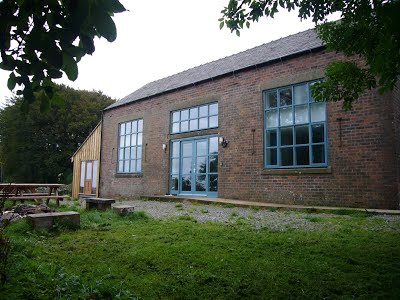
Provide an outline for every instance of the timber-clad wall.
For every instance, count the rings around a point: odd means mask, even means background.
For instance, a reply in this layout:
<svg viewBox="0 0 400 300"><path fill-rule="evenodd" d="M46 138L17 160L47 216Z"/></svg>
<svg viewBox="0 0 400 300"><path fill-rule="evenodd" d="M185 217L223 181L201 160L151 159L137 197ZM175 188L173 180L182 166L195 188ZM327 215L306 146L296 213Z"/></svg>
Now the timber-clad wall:
<svg viewBox="0 0 400 300"><path fill-rule="evenodd" d="M72 193L72 197L78 197L79 192L80 176L81 160L95 160L99 161L98 166L98 172L96 180L98 184L100 164L100 156L101 134L101 129L102 125L99 123L80 147L75 153L72 157L73 165L73 172ZM96 196L100 195L99 194L98 187L97 183Z"/></svg>

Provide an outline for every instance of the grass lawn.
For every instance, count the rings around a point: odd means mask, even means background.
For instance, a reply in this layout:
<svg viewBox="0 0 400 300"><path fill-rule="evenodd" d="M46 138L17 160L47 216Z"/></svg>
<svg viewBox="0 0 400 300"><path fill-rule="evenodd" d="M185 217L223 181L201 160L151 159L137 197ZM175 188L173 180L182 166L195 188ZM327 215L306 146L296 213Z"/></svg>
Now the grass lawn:
<svg viewBox="0 0 400 300"><path fill-rule="evenodd" d="M274 231L264 228L258 229L239 222L235 224L197 223L190 217L162 220L153 219L140 212L122 218L110 212L81 212L81 229L75 231L57 227L51 232L30 230L25 221L20 221L7 227L5 233L10 239L12 248L8 265L8 281L0 289L0 299L130 299L134 298L151 299L282 299L290 298L317 299L357 298L362 299L394 299L400 296L400 230L365 230L370 222L379 222L367 216L337 216L330 219L334 226L319 230L296 230ZM313 217L313 222L326 222L326 218Z"/></svg>

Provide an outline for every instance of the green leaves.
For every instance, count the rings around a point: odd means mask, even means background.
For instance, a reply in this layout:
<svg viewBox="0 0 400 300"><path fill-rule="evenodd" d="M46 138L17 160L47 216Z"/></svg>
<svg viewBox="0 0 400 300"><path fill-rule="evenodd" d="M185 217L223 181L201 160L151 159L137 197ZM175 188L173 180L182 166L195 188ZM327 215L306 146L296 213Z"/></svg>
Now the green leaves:
<svg viewBox="0 0 400 300"><path fill-rule="evenodd" d="M0 50L1 56L0 68L12 72L7 84L8 88L16 91L18 95L24 95L28 104L34 101L45 82L62 77L63 70L70 80L76 80L78 73L77 63L85 54L91 54L95 51L94 40L96 36L105 38L111 42L116 39L117 33L112 16L126 10L118 0L92 0L70 1L53 0L43 1L28 1L14 0L0 1ZM50 101L53 94L50 86L45 89ZM41 101L43 107L47 107L46 101ZM11 41L13 41L13 48L9 50ZM80 46L75 45L77 40Z"/></svg>
<svg viewBox="0 0 400 300"><path fill-rule="evenodd" d="M73 57L65 53L63 55L63 64L62 69L66 74L69 80L74 81L77 79L78 75L78 67L76 62Z"/></svg>

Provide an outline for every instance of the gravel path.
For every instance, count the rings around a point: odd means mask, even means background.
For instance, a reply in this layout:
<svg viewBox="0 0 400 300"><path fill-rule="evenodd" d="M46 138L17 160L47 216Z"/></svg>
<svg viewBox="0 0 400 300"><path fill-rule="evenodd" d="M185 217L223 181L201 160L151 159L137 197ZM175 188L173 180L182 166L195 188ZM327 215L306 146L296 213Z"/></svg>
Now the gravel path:
<svg viewBox="0 0 400 300"><path fill-rule="evenodd" d="M335 228L339 226L338 224L355 217L346 215L340 215L320 213L308 213L292 211L273 211L269 210L238 207L233 207L225 205L212 205L187 202L172 202L133 200L120 202L124 204L131 204L135 207L135 211L143 211L155 218L161 219L182 217L185 218L195 218L199 223L208 222L216 222L228 224L241 223L249 224L258 228L266 227L278 231L290 229L304 229L311 230L329 228ZM363 218L359 218L352 224L352 228L361 227L368 230L400 231L400 216L384 215L373 215Z"/></svg>

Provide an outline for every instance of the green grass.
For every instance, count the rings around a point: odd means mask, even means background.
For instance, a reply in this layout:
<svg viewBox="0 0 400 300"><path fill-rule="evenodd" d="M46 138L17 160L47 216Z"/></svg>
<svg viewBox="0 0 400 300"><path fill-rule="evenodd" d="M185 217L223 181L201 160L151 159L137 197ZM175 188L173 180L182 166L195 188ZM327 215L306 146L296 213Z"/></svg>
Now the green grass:
<svg viewBox="0 0 400 300"><path fill-rule="evenodd" d="M400 230L378 232L366 230L361 226L353 226L355 221L358 225L373 222L372 218L339 216L332 217L335 227L322 230L297 230L275 231L255 228L240 222L234 224L198 223L189 215L167 220L155 220L140 212L122 217L111 212L81 211L81 229L75 231L58 228L48 231L32 231L24 220L6 227L6 233L11 239L12 251L9 263L8 281L0 290L0 299L131 299L136 296L145 299L321 299L351 298L366 299L395 299L400 293ZM310 222L320 222L320 217L310 217Z"/></svg>

